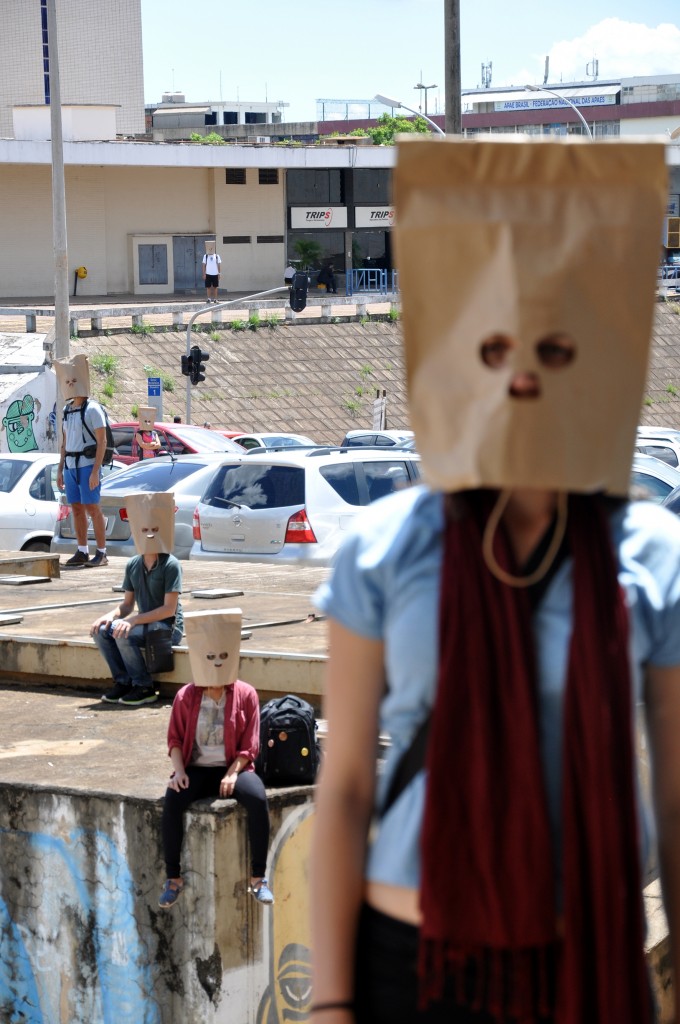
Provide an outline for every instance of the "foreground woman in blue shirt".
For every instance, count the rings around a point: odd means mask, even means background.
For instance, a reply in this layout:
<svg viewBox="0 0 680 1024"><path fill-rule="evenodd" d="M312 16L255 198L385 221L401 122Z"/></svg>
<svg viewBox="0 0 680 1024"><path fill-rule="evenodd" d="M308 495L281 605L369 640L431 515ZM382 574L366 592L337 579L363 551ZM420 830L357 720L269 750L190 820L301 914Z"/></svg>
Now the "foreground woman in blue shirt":
<svg viewBox="0 0 680 1024"><path fill-rule="evenodd" d="M318 795L313 872L314 1021L331 1024L651 1024L653 1014L643 955L642 870L650 839L649 819L637 786L633 739L636 703L646 704L654 766L660 856L672 940L680 923L680 610L680 523L651 504L627 504L625 495L652 313L655 235L664 200L663 153L643 147L428 143L401 147L395 184L412 420L429 485L372 505L349 537L318 603L331 616L326 705L328 742ZM439 269L451 284L449 303L424 323L422 275ZM392 740L383 773L376 783L377 734L384 729ZM612 315L596 295L621 289L626 316ZM490 266L495 287L493 302L485 289ZM426 735L419 764L415 739ZM593 444L594 415L601 434Z"/></svg>

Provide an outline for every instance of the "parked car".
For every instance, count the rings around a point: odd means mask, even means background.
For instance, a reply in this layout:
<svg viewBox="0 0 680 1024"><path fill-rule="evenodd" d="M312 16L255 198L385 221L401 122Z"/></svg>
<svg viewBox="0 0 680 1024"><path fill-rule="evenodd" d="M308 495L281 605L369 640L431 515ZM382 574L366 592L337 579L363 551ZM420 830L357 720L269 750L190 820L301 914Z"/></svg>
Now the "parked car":
<svg viewBox="0 0 680 1024"><path fill-rule="evenodd" d="M192 525L193 513L199 499L224 456L217 453L150 459L127 468L120 480L111 479L102 485L100 506L105 517L107 554L129 557L136 553L125 506L126 495L138 491L172 491L176 497L174 554L181 559L187 559L193 543ZM59 508L58 523L51 549L60 553L72 553L77 547L70 505L62 504ZM88 536L93 539L91 527Z"/></svg>
<svg viewBox="0 0 680 1024"><path fill-rule="evenodd" d="M420 479L419 456L409 453L331 449L296 450L292 447L288 452L244 453L241 459L223 459L196 508L194 519L194 542L190 559L217 559L284 564L300 562L322 566L329 565L348 527L364 505Z"/></svg>
<svg viewBox="0 0 680 1024"><path fill-rule="evenodd" d="M155 423L154 428L159 437L162 452L179 455L214 452L237 452L241 449L220 432L193 425L171 423ZM111 423L117 458L126 463L134 463L140 460L140 452L135 438L138 430L138 421Z"/></svg>
<svg viewBox="0 0 680 1024"><path fill-rule="evenodd" d="M311 439L303 435L284 433L262 433L260 434L241 434L233 436L233 440L243 448L250 450L258 448L283 447L313 447L317 444Z"/></svg>
<svg viewBox="0 0 680 1024"><path fill-rule="evenodd" d="M661 504L675 487L680 485L680 470L672 467L665 462L646 454L635 454L633 461L630 485L630 497L637 499L647 499Z"/></svg>
<svg viewBox="0 0 680 1024"><path fill-rule="evenodd" d="M347 433L341 444L342 447L356 447L367 446L390 447L400 445L414 437L413 430L385 430L381 431L363 430L354 430Z"/></svg>
<svg viewBox="0 0 680 1024"><path fill-rule="evenodd" d="M636 451L640 453L650 455L674 467L680 467L680 430L669 428L645 428L638 428L636 440Z"/></svg>
<svg viewBox="0 0 680 1024"><path fill-rule="evenodd" d="M56 481L59 453L28 452L24 454L0 453L0 550L19 551L49 551L57 518L61 493L57 488ZM102 467L102 479L127 467L115 460L110 466Z"/></svg>

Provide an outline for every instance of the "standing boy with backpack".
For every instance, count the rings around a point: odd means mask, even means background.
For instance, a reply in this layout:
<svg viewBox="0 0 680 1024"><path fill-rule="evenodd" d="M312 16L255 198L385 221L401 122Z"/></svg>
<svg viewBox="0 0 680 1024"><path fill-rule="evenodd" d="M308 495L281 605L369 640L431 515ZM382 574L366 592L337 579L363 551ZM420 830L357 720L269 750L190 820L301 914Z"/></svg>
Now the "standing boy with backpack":
<svg viewBox="0 0 680 1024"><path fill-rule="evenodd" d="M207 301L208 304L218 304L218 292L221 269L221 258L216 252L215 241L205 241L205 253L202 260L203 270L203 277L206 289Z"/></svg>
<svg viewBox="0 0 680 1024"><path fill-rule="evenodd" d="M105 412L99 403L89 398L90 385L88 360L84 354L79 354L67 361L55 361L54 366L61 391L66 401L63 412L61 455L57 473L57 487L65 493L71 508L78 546L76 553L64 563L70 567L100 567L108 564L106 552L106 523L100 508L100 473L107 451L107 420ZM91 519L96 543L96 554L90 559L87 539L88 517Z"/></svg>

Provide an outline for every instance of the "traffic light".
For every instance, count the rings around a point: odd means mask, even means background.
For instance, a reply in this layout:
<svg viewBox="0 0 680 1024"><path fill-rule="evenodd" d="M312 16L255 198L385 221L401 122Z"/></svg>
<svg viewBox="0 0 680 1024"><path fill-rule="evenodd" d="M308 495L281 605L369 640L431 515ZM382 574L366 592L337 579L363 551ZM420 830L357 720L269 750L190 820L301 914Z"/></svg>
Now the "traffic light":
<svg viewBox="0 0 680 1024"><path fill-rule="evenodd" d="M192 372L192 365L193 363L192 356L182 355L181 360L181 369L182 375L187 376L191 376Z"/></svg>
<svg viewBox="0 0 680 1024"><path fill-rule="evenodd" d="M296 271L292 280L290 291L290 307L296 312L300 312L306 308L307 296L308 278L306 272Z"/></svg>
<svg viewBox="0 0 680 1024"><path fill-rule="evenodd" d="M209 359L209 353L202 351L199 345L195 345L191 347L189 359L190 361L190 377L191 383L195 385L205 380L205 364Z"/></svg>

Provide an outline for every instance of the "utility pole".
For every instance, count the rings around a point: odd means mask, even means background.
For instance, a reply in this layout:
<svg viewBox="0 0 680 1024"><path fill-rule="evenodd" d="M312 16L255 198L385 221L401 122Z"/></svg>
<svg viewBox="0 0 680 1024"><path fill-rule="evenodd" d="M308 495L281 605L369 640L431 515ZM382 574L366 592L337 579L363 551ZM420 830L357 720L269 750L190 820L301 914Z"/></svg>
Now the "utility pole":
<svg viewBox="0 0 680 1024"><path fill-rule="evenodd" d="M444 0L445 8L445 129L447 134L460 134L462 130L461 111L460 35L460 0Z"/></svg>
<svg viewBox="0 0 680 1024"><path fill-rule="evenodd" d="M56 0L47 0L49 70L52 172L53 244L55 271L55 334L54 357L60 360L68 359L70 346L69 323L69 298L67 236L62 122L56 8Z"/></svg>

